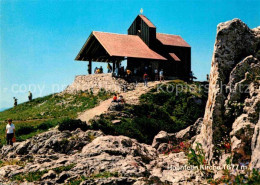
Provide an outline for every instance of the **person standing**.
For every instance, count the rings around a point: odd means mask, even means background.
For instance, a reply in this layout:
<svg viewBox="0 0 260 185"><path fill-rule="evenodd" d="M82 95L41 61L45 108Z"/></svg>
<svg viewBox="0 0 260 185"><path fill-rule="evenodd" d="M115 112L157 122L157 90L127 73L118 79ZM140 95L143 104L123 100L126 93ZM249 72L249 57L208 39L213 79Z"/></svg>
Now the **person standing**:
<svg viewBox="0 0 260 185"><path fill-rule="evenodd" d="M95 66L94 73L97 74L97 72L98 68L96 67Z"/></svg>
<svg viewBox="0 0 260 185"><path fill-rule="evenodd" d="M127 69L126 72L127 80L128 82L131 81L131 73L132 73L130 69Z"/></svg>
<svg viewBox="0 0 260 185"><path fill-rule="evenodd" d="M100 68L100 73L103 73L103 69L101 65Z"/></svg>
<svg viewBox="0 0 260 185"><path fill-rule="evenodd" d="M29 101L32 101L32 94L29 90L29 94L28 97Z"/></svg>
<svg viewBox="0 0 260 185"><path fill-rule="evenodd" d="M13 96L14 102L14 107L18 106L17 105L17 101L18 99L14 97Z"/></svg>
<svg viewBox="0 0 260 185"><path fill-rule="evenodd" d="M148 87L148 74L145 72L143 76L144 84L144 86Z"/></svg>
<svg viewBox="0 0 260 185"><path fill-rule="evenodd" d="M8 124L6 126L6 133L7 145L9 145L13 146L13 140L15 132L15 126L12 122L12 119L8 119Z"/></svg>
<svg viewBox="0 0 260 185"><path fill-rule="evenodd" d="M190 80L192 83L194 79L197 79L197 76L196 78L191 70L189 75L190 77L189 81Z"/></svg>
<svg viewBox="0 0 260 185"><path fill-rule="evenodd" d="M206 75L207 82L209 82L209 74Z"/></svg>
<svg viewBox="0 0 260 185"><path fill-rule="evenodd" d="M164 77L163 70L162 68L159 73L160 80L161 81L159 82L164 81Z"/></svg>
<svg viewBox="0 0 260 185"><path fill-rule="evenodd" d="M118 77L119 73L119 69L117 68L116 67L114 74L115 72L115 76Z"/></svg>
<svg viewBox="0 0 260 185"><path fill-rule="evenodd" d="M155 79L155 81L158 81L159 80L158 71L156 68L154 71Z"/></svg>
<svg viewBox="0 0 260 185"><path fill-rule="evenodd" d="M111 73L112 71L112 66L108 63L107 67L108 71L108 73Z"/></svg>

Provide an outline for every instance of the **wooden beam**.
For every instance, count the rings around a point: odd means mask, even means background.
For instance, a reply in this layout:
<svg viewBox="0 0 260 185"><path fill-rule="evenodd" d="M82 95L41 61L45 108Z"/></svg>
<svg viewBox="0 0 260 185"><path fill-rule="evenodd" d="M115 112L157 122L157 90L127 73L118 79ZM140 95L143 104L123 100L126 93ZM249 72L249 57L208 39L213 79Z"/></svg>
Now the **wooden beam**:
<svg viewBox="0 0 260 185"><path fill-rule="evenodd" d="M113 61L113 69L112 70L114 74L115 71L115 61Z"/></svg>
<svg viewBox="0 0 260 185"><path fill-rule="evenodd" d="M92 62L93 61L89 60L88 69L88 74L92 74Z"/></svg>

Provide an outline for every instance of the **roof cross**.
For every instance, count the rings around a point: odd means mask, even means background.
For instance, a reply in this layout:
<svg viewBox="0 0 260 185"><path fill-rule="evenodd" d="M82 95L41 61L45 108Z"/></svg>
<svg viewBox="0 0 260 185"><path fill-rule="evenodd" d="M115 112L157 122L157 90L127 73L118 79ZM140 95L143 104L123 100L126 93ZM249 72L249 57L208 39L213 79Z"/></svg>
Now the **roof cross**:
<svg viewBox="0 0 260 185"><path fill-rule="evenodd" d="M143 8L141 8L140 11L141 14L143 14Z"/></svg>

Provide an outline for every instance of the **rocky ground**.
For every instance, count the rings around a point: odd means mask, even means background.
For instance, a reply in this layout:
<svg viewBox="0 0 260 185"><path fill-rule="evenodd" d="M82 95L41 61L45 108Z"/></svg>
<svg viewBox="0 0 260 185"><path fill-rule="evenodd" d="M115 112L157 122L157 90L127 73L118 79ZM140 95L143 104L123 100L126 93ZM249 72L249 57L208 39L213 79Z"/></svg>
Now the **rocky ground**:
<svg viewBox="0 0 260 185"><path fill-rule="evenodd" d="M155 136L152 145L143 144L125 136L115 136L105 135L100 131L89 130L85 131L78 129L74 131L60 131L56 128L19 143L15 143L13 147L5 146L1 148L0 153L2 162L0 170L0 183L6 184L12 182L33 181L34 184L138 184L208 184L208 175L199 170L175 169L189 163L190 157L185 150L181 151L168 150L172 143L192 145L195 152L202 151L196 149L196 143L201 143L202 149L205 153L202 164L210 164L223 165L229 156L234 164L244 163L249 165L250 169L260 169L260 163L260 123L259 119L260 101L259 85L260 81L260 27L251 30L239 18L218 25L217 34L214 50L210 76L209 95L204 117L199 119L191 126L176 133L169 133L162 131ZM212 171L214 179L225 175L220 171ZM135 96L134 90L129 98Z"/></svg>
<svg viewBox="0 0 260 185"><path fill-rule="evenodd" d="M41 176L34 181L35 184L50 184L69 183L78 180L83 184L146 184L150 183L163 184L182 182L190 182L199 184L204 181L198 178L198 172L190 171L183 171L175 172L171 170L171 166L179 166L187 164L187 158L183 152L177 153L173 153L168 155L162 154L157 150L164 141L168 142L167 133L163 132L157 135L152 146L140 143L133 139L123 136L105 136L102 132L89 130L85 132L79 129L72 132L66 131L61 132L56 129L44 133L23 142L15 143L13 147L9 146L4 146L1 150L1 158L14 164L3 166L0 170L0 183L6 183L23 177L28 179L28 173L34 174L42 172ZM185 132L187 139L194 133L187 128ZM69 168L63 171L56 170L64 166Z"/></svg>

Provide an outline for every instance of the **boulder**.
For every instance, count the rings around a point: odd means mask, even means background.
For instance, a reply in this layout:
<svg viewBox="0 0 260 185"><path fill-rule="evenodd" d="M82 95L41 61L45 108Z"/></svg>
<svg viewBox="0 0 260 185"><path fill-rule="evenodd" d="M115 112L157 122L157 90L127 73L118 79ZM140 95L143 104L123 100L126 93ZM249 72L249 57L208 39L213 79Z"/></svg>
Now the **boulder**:
<svg viewBox="0 0 260 185"><path fill-rule="evenodd" d="M15 143L13 147L9 146L3 146L0 150L0 156L3 158L9 158L13 156L20 155L24 156L28 154L30 155L35 154L48 154L61 153L68 154L82 149L86 144L90 143L93 139L103 135L102 131L97 131L89 130L85 132L79 129L73 132L65 131L61 132L56 129L37 135L32 138L22 142Z"/></svg>
<svg viewBox="0 0 260 185"><path fill-rule="evenodd" d="M259 169L260 167L260 120L258 120L258 122L256 126L255 125L254 133L252 139L251 148L252 150L251 163L250 165L251 169L254 168Z"/></svg>
<svg viewBox="0 0 260 185"><path fill-rule="evenodd" d="M124 108L124 104L116 102L111 102L110 107L109 105L108 111L120 111Z"/></svg>
<svg viewBox="0 0 260 185"><path fill-rule="evenodd" d="M210 76L208 99L203 120L200 133L196 138L195 142L201 143L206 154L206 156L209 162L213 160L217 161L222 154L220 152L217 147L225 138L231 137L233 154L241 150L246 146L250 148L252 136L238 138L235 133L237 129L243 132L247 124L252 132L259 117L259 111L257 111L257 106L259 103L259 79L257 81L260 72L259 69L259 45L260 41L259 28L251 30L245 23L238 19L234 19L224 23L220 23L217 27L217 33L212 60L212 64ZM244 121L239 118L243 113L245 120ZM247 160L251 161L248 157L244 156Z"/></svg>
<svg viewBox="0 0 260 185"><path fill-rule="evenodd" d="M167 148L167 144L170 142L172 142L178 144L183 141L192 140L192 141L195 140L196 134L197 136L200 132L203 120L202 118L199 118L194 124L176 133L168 133L164 131L160 131L154 138L153 140L152 147L156 148L158 152L164 151L165 148Z"/></svg>

